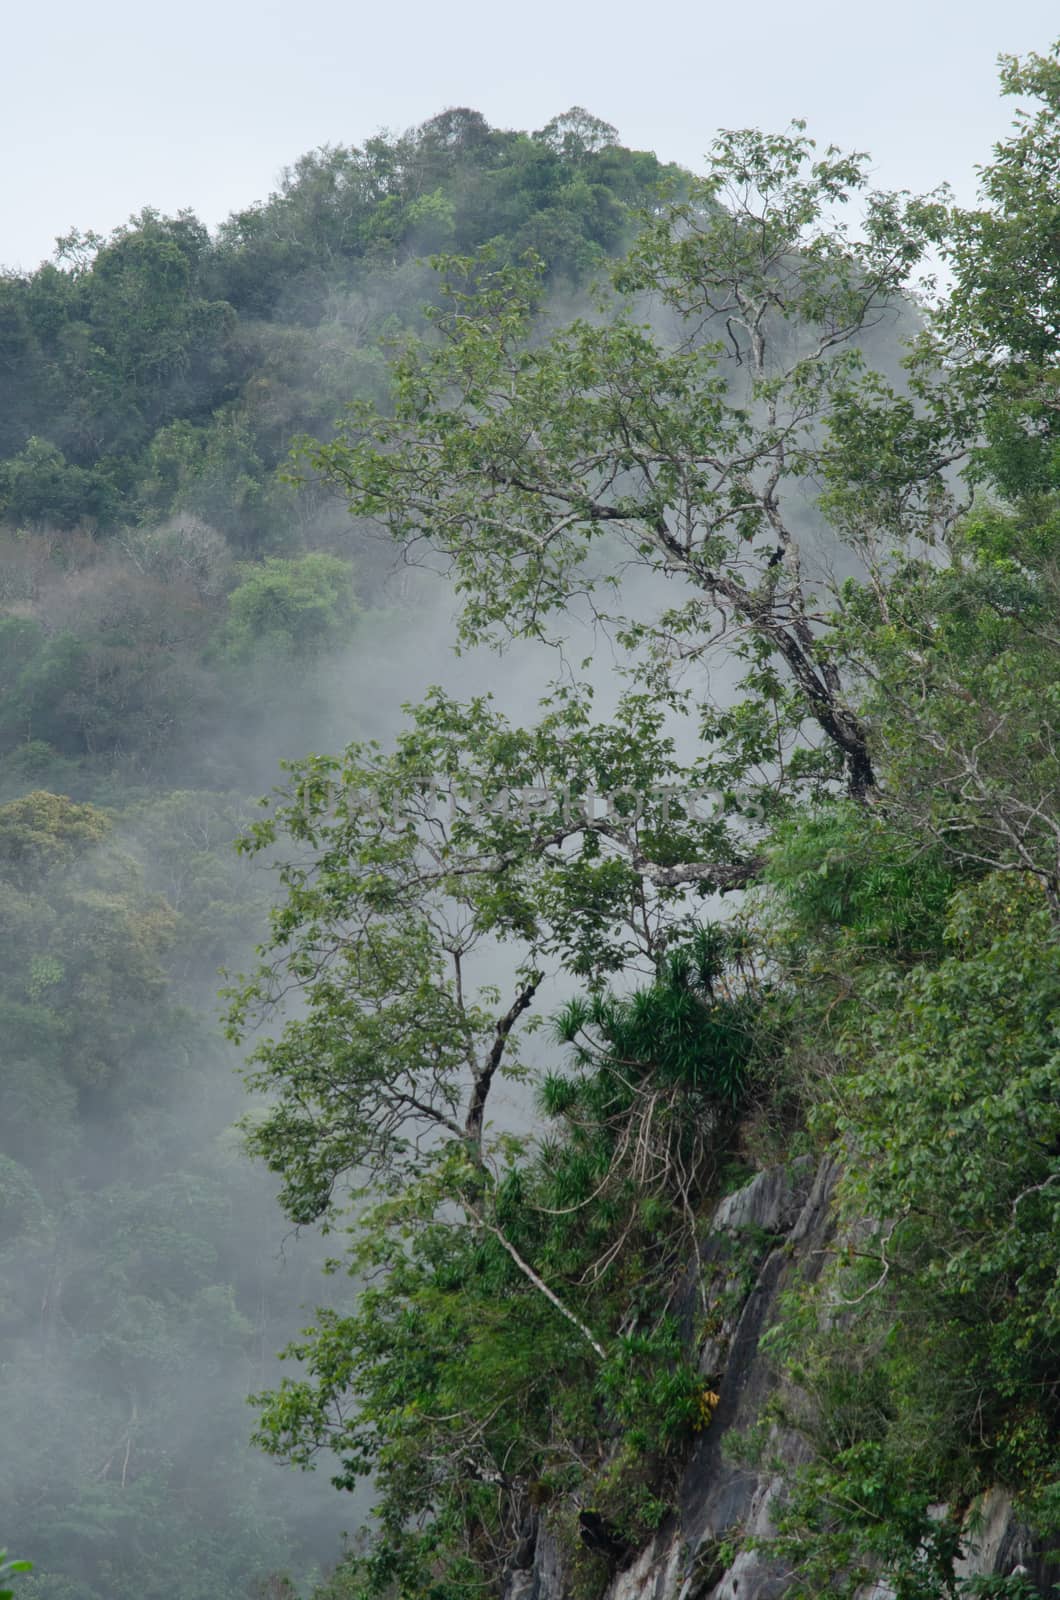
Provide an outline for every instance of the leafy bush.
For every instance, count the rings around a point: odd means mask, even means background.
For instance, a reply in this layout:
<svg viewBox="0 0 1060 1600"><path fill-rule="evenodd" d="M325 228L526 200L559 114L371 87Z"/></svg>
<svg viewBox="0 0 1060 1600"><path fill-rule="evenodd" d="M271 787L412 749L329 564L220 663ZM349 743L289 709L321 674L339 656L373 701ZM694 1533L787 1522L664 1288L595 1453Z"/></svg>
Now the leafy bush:
<svg viewBox="0 0 1060 1600"><path fill-rule="evenodd" d="M287 655L304 658L317 655L348 639L357 613L349 564L336 557L319 552L292 559L268 558L261 566L246 570L242 582L229 594L226 645L236 660Z"/></svg>

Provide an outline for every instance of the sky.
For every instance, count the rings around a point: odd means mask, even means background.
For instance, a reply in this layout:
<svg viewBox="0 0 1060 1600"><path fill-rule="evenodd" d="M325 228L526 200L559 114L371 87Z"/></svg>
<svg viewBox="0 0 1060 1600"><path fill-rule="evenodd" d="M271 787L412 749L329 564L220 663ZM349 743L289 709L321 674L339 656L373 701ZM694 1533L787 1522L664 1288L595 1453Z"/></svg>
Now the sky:
<svg viewBox="0 0 1060 1600"><path fill-rule="evenodd" d="M997 92L997 55L1047 49L1060 32L1056 0L890 0L876 7L849 0L746 0L726 5L688 0L551 0L507 8L494 0L416 0L367 6L357 0L186 0L163 9L132 0L54 0L46 7L18 5L5 20L5 80L1 108L0 265L31 271L71 226L106 233L147 204L168 213L188 206L210 225L270 193L283 166L324 143L359 143L381 129L401 131L452 105L471 106L499 126L535 129L576 103L617 126L623 142L697 168L717 127L781 127L802 116L818 141L871 152L878 186L926 190L947 179L966 204L975 197L975 170L1008 127L1012 108Z"/></svg>

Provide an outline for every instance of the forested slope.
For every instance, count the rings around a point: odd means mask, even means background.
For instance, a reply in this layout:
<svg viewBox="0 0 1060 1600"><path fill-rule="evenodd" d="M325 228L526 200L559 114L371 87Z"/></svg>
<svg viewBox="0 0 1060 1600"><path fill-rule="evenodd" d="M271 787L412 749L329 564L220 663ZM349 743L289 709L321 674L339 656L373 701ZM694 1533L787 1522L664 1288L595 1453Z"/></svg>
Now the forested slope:
<svg viewBox="0 0 1060 1600"><path fill-rule="evenodd" d="M663 173L580 112L532 136L497 134L471 113L447 113L409 138L308 158L269 202L207 239L191 220L146 217L109 243L71 237L63 265L8 284L11 362L23 406L0 481L9 527L2 860L5 876L5 1305L28 1468L11 1463L11 1541L41 1560L22 1592L58 1596L291 1594L333 1599L731 1600L756 1562L771 1595L915 1599L1036 1593L1029 1570L975 1575L964 1560L983 1505L1016 1503L1037 1562L1060 1533L1060 1071L1057 297L1060 59L1005 63L1003 86L1035 104L986 170L981 208L869 190L867 158L814 146L804 132L720 134L703 177ZM333 1256L330 1294L277 1383L266 1356L296 1319L246 1242L281 1226L228 1132L234 1104L205 999L218 960L233 970L226 1015L257 1095L247 1129L290 1221ZM252 1385L264 1451L377 1500L355 1549L317 1583L305 1572L307 1523L274 1511L289 1483L238 1453L237 1400ZM388 728L368 668L430 636L427 592L444 593L465 648L497 647L496 696L437 687ZM770 1516L751 1523L717 1488L727 1471L774 1479ZM388 590L383 553L445 573L449 588ZM554 663L551 690L513 689L513 650ZM292 762L263 809L244 798L281 754ZM759 1389L751 1416L725 1387L754 1364ZM283 477L288 449L304 427L300 491ZM204 1393L214 1434L180 1424ZM933 259L947 268L944 295L919 277ZM769 1275L769 1317L744 1316ZM521 1119L498 1097L505 1079L519 1086Z"/></svg>
<svg viewBox="0 0 1060 1600"><path fill-rule="evenodd" d="M142 213L109 239L72 234L35 274L0 278L0 1139L3 1539L36 1559L22 1592L60 1600L186 1600L249 1595L269 1572L331 1561L358 1517L322 1484L310 1495L250 1448L247 1394L268 1381L274 1355L319 1296L320 1244L294 1241L272 1201L273 1181L245 1157L232 1125L247 1105L217 1019L219 968L239 969L262 931L269 881L234 854L233 841L284 758L388 728L372 683L403 672L402 607L418 643L445 632L437 602L383 582L391 565L321 486L298 493L282 479L301 431L327 436L347 403L381 394L384 338L423 326L422 306L439 292L426 252L491 245L499 261L538 251L557 297L580 293L591 271L632 232L631 213L667 175L653 156L621 149L610 128L576 112L534 136L493 130L474 112L455 111L406 136L302 157L270 199L209 233L194 217Z"/></svg>

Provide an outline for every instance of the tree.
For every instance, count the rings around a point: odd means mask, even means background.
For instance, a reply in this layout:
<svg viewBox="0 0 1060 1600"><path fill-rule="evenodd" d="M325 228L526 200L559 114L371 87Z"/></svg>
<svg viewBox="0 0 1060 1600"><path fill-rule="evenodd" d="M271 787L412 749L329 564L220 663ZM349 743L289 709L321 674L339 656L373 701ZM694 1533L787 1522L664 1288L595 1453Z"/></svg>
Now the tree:
<svg viewBox="0 0 1060 1600"><path fill-rule="evenodd" d="M515 1025L534 1001L543 969L557 963L597 988L609 973L637 965L653 973L674 936L690 931L693 919L681 899L685 885L716 887L742 881L746 870L666 866L684 845L705 846L732 830L721 810L695 817L703 772L678 761L660 709L631 693L615 726L589 724L585 695L561 690L535 729L516 729L483 698L464 706L435 690L391 755L356 745L342 759L314 757L295 765L268 818L249 829L242 845L253 854L287 842L308 849L279 867L285 899L273 912L265 963L233 996L232 1025L241 1032L251 1017L270 1015L294 988L303 994L306 1015L256 1050L254 1082L280 1097L253 1135L253 1143L286 1178L285 1201L301 1221L326 1213L342 1175L368 1171L386 1186L411 1180L439 1135L454 1140L476 1163L484 1160L485 1105L496 1073L516 1070ZM512 946L512 987L505 997L477 979L484 946L497 938Z"/></svg>
<svg viewBox="0 0 1060 1600"><path fill-rule="evenodd" d="M0 515L17 525L50 526L69 529L86 520L106 524L113 516L114 490L104 474L87 470L67 462L59 448L44 439L31 436L21 451L0 466Z"/></svg>
<svg viewBox="0 0 1060 1600"><path fill-rule="evenodd" d="M905 539L935 536L953 514L942 473L962 450L944 392L924 368L909 374L914 400L901 400L880 380L860 385L859 338L883 319L897 320L899 298L941 213L938 205L890 196L866 195L863 237L854 240L830 213L865 189L864 158L815 152L799 127L788 137L724 134L715 145L711 174L649 224L613 282L623 294L654 294L675 317L675 342L665 342L620 306L602 323L575 322L545 342L527 340L537 298L531 273L451 262L449 307L435 315L436 341L411 347L396 365L392 416L361 407L345 436L313 453L314 466L345 492L354 513L375 518L407 550L422 543L447 557L464 602L463 635L546 635L550 618L580 597L604 615L620 561L666 579L679 596L655 621L617 611L607 619L651 662L644 672L660 678L662 660L689 662L725 638L762 669L784 672L794 695L794 723L826 738L857 797L873 788L872 757L813 594L799 498L812 480L842 477L848 497L834 506L840 532L860 539L891 534L897 512ZM871 451L890 428L889 475L874 472ZM863 426L867 393L874 400L871 435Z"/></svg>
<svg viewBox="0 0 1060 1600"><path fill-rule="evenodd" d="M356 611L350 565L335 556L317 552L291 560L269 558L260 566L248 569L243 580L229 595L228 647L235 658L246 659L264 652L309 657L348 637Z"/></svg>
<svg viewBox="0 0 1060 1600"><path fill-rule="evenodd" d="M596 153L618 143L618 130L610 124L596 117L580 106L575 106L550 121L535 137L558 153L571 157Z"/></svg>
<svg viewBox="0 0 1060 1600"><path fill-rule="evenodd" d="M957 344L979 390L985 415L985 439L979 455L982 477L994 481L1007 496L1018 498L1058 487L1055 408L1057 334L1060 318L1056 273L1055 196L1060 153L1060 63L1055 50L1049 56L1001 57L1001 85L1005 94L1024 96L1039 103L1033 112L1019 112L1015 132L995 147L994 160L983 172L981 205L953 212L943 251L955 281L941 316L943 330Z"/></svg>
<svg viewBox="0 0 1060 1600"><path fill-rule="evenodd" d="M832 485L837 527L874 557L878 536L925 537L953 515L942 472L961 445L944 390L924 361L908 378L916 401L863 377L858 343L880 319L899 320L898 296L938 215L936 206L874 196L860 242L826 220L830 209L863 186L863 163L830 150L819 160L799 129L791 137L723 136L712 177L654 221L615 276L616 293L658 296L672 319L663 339L621 306L542 339L532 322L539 300L533 272L482 261L447 263L451 297L430 338L398 354L391 412L361 406L345 435L313 452L313 465L409 551L422 545L448 559L463 603L462 638L561 634L565 611L582 604L629 649L629 683L611 723L594 722L591 695L568 675L529 728L513 727L482 697L463 707L435 690L388 755L369 746L299 763L244 847L253 854L279 850L282 891L259 970L232 991L231 1026L238 1037L298 996L298 1013L254 1049L249 1080L269 1101L250 1124L250 1144L281 1178L284 1207L299 1224L358 1214L353 1263L384 1277L365 1317L328 1316L295 1352L310 1374L265 1398L266 1445L306 1465L324 1443L338 1443L346 1484L379 1464L387 1488L375 1594L398 1574L417 1593L403 1528L423 1523L427 1548L450 1547L454 1481L472 1519L486 1517L461 1463L444 1470L437 1414L456 1415L480 1473L519 1459L520 1494L533 1457L508 1411L490 1428L481 1387L459 1408L443 1338L465 1339L482 1257L504 1262L569 1364L572 1338L612 1398L669 1335L647 1304L628 1327L616 1302L586 1289L657 1226L649 1283L674 1274L722 1158L752 1058L758 1001L739 962L719 961L696 911L699 896L745 886L762 873L765 827L806 793L847 789L855 812L876 796L875 757L847 667L849 644L816 600L801 497L811 477ZM497 1077L522 1073L519 1041L556 970L585 984L589 997L568 1011L562 1037L579 1048L580 1080L548 1080L548 1106L571 1125L553 1164L567 1192L521 1177L529 1150L489 1120ZM743 659L745 701L723 712L677 680L723 640ZM679 591L657 620L622 573L636 566ZM676 1411L687 1438L693 1389L670 1349ZM691 759L678 754L674 713L697 723L704 740ZM873 476L869 446L886 435L902 473ZM550 1206L575 1218L563 1241L534 1219ZM609 1424L643 1440L646 1422L612 1406ZM605 989L637 972L648 986L631 1001ZM502 982L484 983L484 955L500 941ZM466 1576L467 1549L445 1571L455 1593Z"/></svg>
<svg viewBox="0 0 1060 1600"><path fill-rule="evenodd" d="M397 1581L404 1592L458 1595L470 1585L500 1587L543 1502L570 1490L591 1496L634 1543L650 1532L666 1509L660 1465L702 1427L704 1385L682 1347L668 1306L675 1274L684 1270L699 1195L730 1150L731 1119L753 1075L753 1018L762 996L750 986L726 999L739 970L739 943L717 927L672 952L658 980L627 996L598 994L590 1005L571 1004L559 1025L562 1040L573 1045L569 1073L552 1072L542 1087L542 1104L555 1137L516 1159L514 1140L495 1183L463 1187L470 1226L457 1226L452 1205L439 1207L422 1163L371 1217L361 1217L351 1269L363 1277L353 1309L318 1312L316 1325L288 1350L302 1370L264 1397L258 1439L269 1451L309 1467L327 1450L337 1462L334 1483L349 1488L371 1473L378 1506L379 1537L336 1574L336 1594L389 1595ZM300 1102L307 1111L323 1102L310 1086ZM600 1476L621 1433L623 1456Z"/></svg>
<svg viewBox="0 0 1060 1600"><path fill-rule="evenodd" d="M1040 62L1011 81L1039 87L1048 109L987 179L993 212L951 215L940 201L863 195L863 159L815 152L804 136L722 135L710 177L648 219L596 320L544 332L535 273L485 258L445 263L449 300L396 358L391 408L364 407L311 462L413 559L421 549L447 560L461 598L463 639L562 641L578 608L628 649L626 690L609 725L568 673L529 729L434 693L390 754L363 749L302 764L247 848L282 849L284 890L261 971L234 997L236 1027L296 991L302 1013L256 1051L254 1082L275 1096L251 1138L283 1180L290 1215L337 1222L352 1186L384 1196L359 1221L352 1261L377 1273L363 1317L327 1317L295 1350L305 1374L264 1399L264 1443L302 1464L337 1440L344 1482L378 1468L383 1489L381 1534L353 1592L452 1593L499 1581L498 1541L517 1538L519 1497L553 1451L577 1457L562 1485L603 1484L600 1458L643 1439L644 1413L611 1405L643 1336L660 1362L664 1301L764 1047L776 1117L805 1116L809 1131L843 1155L851 1248L824 1281L852 1314L835 1324L811 1298L788 1330L789 1373L815 1403L796 1418L817 1452L780 1535L806 1593L851 1593L881 1569L909 1600L953 1592L966 1498L991 1481L1024 1490L1042 1528L1055 1524L1056 806L1055 508L1039 451L1019 455L1019 437L1048 439L1052 259L1038 261L1034 306L998 304L1001 266L1052 238L1048 184L1057 101L1052 68ZM562 1131L534 1148L489 1128L490 1094L557 969L585 987L558 1024L577 1071L545 1073L542 1102ZM877 330L916 326L901 302L926 242L942 239L959 266L958 292L911 345L900 377L867 369ZM764 881L751 927L769 944L762 987L751 947L731 943L719 966L696 897ZM544 1424L532 1378L515 1403L473 1329L520 1372L528 1354L508 1311L523 1295L563 1416ZM720 643L741 661L743 699L719 708L695 673ZM490 940L508 952L503 993L472 982ZM600 1289L628 1247L650 1292ZM959 501L956 466L1011 498ZM583 1393L592 1367L604 1442L568 1394ZM855 197L864 203L859 235L834 218ZM684 714L700 739L689 759L675 733Z"/></svg>
<svg viewBox="0 0 1060 1600"><path fill-rule="evenodd" d="M896 572L885 593L870 587L851 597L845 628L866 687L865 712L887 754L889 782L882 806L902 827L964 869L1000 871L1039 882L1054 920L1060 923L1060 824L1054 800L1060 789L1060 707L1058 676L1056 534L1058 509L1037 496L1013 508L984 503L968 514L948 542L946 566L939 568L915 560Z"/></svg>

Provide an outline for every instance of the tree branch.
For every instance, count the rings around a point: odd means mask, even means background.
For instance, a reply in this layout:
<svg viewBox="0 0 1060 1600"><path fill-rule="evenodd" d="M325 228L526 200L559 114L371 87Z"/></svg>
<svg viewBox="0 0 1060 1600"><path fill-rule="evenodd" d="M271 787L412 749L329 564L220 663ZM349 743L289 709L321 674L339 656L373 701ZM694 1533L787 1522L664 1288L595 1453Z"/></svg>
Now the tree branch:
<svg viewBox="0 0 1060 1600"><path fill-rule="evenodd" d="M606 1360L606 1351L586 1324L558 1298L554 1292L525 1260L501 1229L485 1220L465 1198L462 1203L478 1225L496 1238L528 1281L542 1294L557 1311L577 1329L592 1347L601 1360Z"/></svg>
<svg viewBox="0 0 1060 1600"><path fill-rule="evenodd" d="M481 1145L482 1131L485 1106L493 1078L501 1063L510 1033L519 1017L530 1006L543 975L538 973L517 997L505 1015L499 1019L496 1026L494 1043L484 1065L476 1078L465 1123L464 1136L477 1147Z"/></svg>
<svg viewBox="0 0 1060 1600"><path fill-rule="evenodd" d="M663 866L641 858L634 861L635 869L656 887L675 887L683 884L698 883L715 892L722 893L747 886L757 880L765 865L762 857L754 857L744 862L723 863L695 862Z"/></svg>

